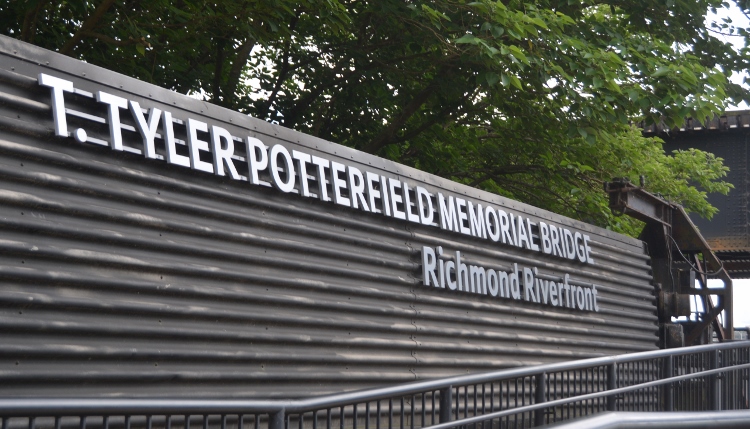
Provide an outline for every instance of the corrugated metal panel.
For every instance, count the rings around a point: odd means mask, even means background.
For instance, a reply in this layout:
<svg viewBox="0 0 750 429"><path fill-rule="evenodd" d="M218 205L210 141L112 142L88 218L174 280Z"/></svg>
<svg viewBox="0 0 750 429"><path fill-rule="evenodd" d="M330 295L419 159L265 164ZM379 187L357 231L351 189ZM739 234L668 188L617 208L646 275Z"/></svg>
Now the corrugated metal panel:
<svg viewBox="0 0 750 429"><path fill-rule="evenodd" d="M9 39L0 37L0 236L0 396L71 396L298 397L434 377L656 348L656 316L648 261L641 242L519 203L450 182L400 165L251 118ZM413 187L418 184L588 232L596 265L577 264L430 227L363 212L183 168L103 146L54 137L49 89L38 86L35 78L41 71L67 79L86 92L101 89L140 102L142 106L169 109L176 118L194 118L224 127L237 136L256 136L269 145L277 143L405 181ZM597 284L601 311L584 313L486 296L461 295L421 285L420 255L421 246L443 246L447 252L461 251L467 261L489 267L536 266L546 275L570 274L576 281ZM103 110L88 94L66 94L66 108L103 118ZM91 137L107 139L107 124L79 113L68 112L70 127L85 126ZM139 147L141 138L126 129L123 134L128 147Z"/></svg>

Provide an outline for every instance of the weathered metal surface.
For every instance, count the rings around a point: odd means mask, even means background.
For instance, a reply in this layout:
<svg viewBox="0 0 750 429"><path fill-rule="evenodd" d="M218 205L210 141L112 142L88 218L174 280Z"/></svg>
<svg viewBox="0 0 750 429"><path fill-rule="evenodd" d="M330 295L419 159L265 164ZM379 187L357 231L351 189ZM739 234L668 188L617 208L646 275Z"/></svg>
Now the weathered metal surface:
<svg viewBox="0 0 750 429"><path fill-rule="evenodd" d="M255 119L0 36L0 180L0 396L147 396L289 398L509 367L654 349L657 341L654 290L642 242L455 183L401 165ZM403 181L502 208L590 234L593 266L509 247L429 226L360 211L174 165L134 153L55 136L49 89L36 83L41 72L71 81L79 92L64 94L69 128L85 127L89 138L109 139L106 110L91 95L100 90L171 112L174 118L193 118L227 129L234 136L258 137L268 146L279 144ZM467 261L489 267L535 266L547 276L571 275L577 282L597 284L600 312L580 312L525 302L451 292L422 285L420 251L423 246L442 246L451 252L460 251ZM131 116L122 110L123 139L127 148L144 148ZM236 143L234 157L245 157L244 144Z"/></svg>
<svg viewBox="0 0 750 429"><path fill-rule="evenodd" d="M732 281L727 271L690 219L682 206L669 202L634 185L626 179L617 179L610 183L605 183L605 191L609 193L610 207L613 211L629 215L646 223L641 237L647 245L653 258L655 282L659 285L658 310L663 342L672 346L693 345L695 341L702 338L701 343L713 342L711 331L703 332L712 325L720 340L733 339L733 318ZM695 309L696 316L689 320L700 322L689 324L690 330L685 334L685 345L678 340L683 330L671 327L674 318L691 315L690 297L698 298L703 306ZM723 288L708 289L708 278L720 279L723 283ZM718 295L715 306L709 295ZM723 311L723 319L719 318Z"/></svg>
<svg viewBox="0 0 750 429"><path fill-rule="evenodd" d="M750 131L750 111L733 111L703 122L688 118L683 126L669 130L664 125L645 127L644 134L660 136L664 141L664 148L667 153L677 150L686 150L694 148L710 152L723 159L725 164L730 170L726 180L735 186L727 195L709 194L707 200L720 210L712 219L708 220L695 215L690 217L720 259L725 262L726 268L732 278L737 279L750 278L750 259L745 255L750 254L750 218L748 214L750 198L750 152L748 148L748 135Z"/></svg>

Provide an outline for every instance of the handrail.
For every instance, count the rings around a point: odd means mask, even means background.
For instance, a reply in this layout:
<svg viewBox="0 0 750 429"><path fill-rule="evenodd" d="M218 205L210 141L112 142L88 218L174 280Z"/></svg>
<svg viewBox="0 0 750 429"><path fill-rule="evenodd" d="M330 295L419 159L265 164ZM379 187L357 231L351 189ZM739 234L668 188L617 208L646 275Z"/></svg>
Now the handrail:
<svg viewBox="0 0 750 429"><path fill-rule="evenodd" d="M533 411L563 405L570 403L606 397L637 390L667 384L698 377L702 377L720 373L742 369L750 368L750 364L745 364L692 373L615 389L587 394L524 406L453 421L446 423L424 427L423 429L447 429L504 417L510 415Z"/></svg>
<svg viewBox="0 0 750 429"><path fill-rule="evenodd" d="M750 410L740 411L698 412L609 412L563 424L554 426L555 429L667 429L709 428L747 428L750 424Z"/></svg>
<svg viewBox="0 0 750 429"><path fill-rule="evenodd" d="M356 420L358 403L367 409L369 419L369 404L377 401L379 414L381 400L401 399L401 407L397 410L404 415L403 398L422 394L422 428L444 429L511 415L534 412L537 425L544 421L544 410L564 405L608 397L608 410L615 411L615 396L663 385L673 385L682 380L709 377L712 382L707 384L712 398L718 398L717 374L750 369L750 341L737 341L675 349L659 350L508 369L479 374L465 375L311 398L291 400L201 400L189 399L25 398L0 399L0 417L5 425L8 418L18 417L115 416L142 416L187 415L198 416L219 415L254 415L256 429L260 417L267 416L269 429L290 429L289 415L297 415L301 425L303 414L312 412L313 419L320 412L328 413L329 426L331 410L340 407L338 419L344 419L344 407L351 407L346 415ZM482 409L482 415L477 415L476 404L473 417L468 418L468 408L464 409L464 419L459 419L460 404L453 410L453 390L457 396L463 387L465 401L469 386L473 386L476 401L477 387L486 384L524 380L530 381L532 376L536 384L535 398L530 405L514 402L513 406L500 411ZM586 389L566 398L545 397L545 382L549 383L548 375L567 371L594 370L601 371L608 367L607 387L600 392L585 393ZM617 370L629 363L646 362L653 369L654 359L666 358L658 364L668 364L665 378L624 387L617 387ZM674 357L699 354L700 365L687 367L688 374L673 376L673 362L679 361ZM737 350L743 353L721 355L735 358L722 364L731 366L718 367L720 351ZM424 415L424 396L429 395L431 402L432 424L426 421ZM718 402L713 402L711 407L716 410ZM434 415L439 409L439 421ZM411 416L415 412L412 403ZM735 356L742 356L739 362ZM434 403L437 397L441 403ZM672 406L664 405L670 411Z"/></svg>

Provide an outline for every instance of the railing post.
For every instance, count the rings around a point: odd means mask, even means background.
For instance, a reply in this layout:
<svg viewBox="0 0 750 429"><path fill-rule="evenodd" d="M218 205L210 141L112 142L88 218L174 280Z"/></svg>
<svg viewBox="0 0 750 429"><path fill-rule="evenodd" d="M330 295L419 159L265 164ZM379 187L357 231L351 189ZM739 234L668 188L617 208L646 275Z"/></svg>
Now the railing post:
<svg viewBox="0 0 750 429"><path fill-rule="evenodd" d="M709 402L711 410L721 411L721 399L720 395L721 389L721 380L719 374L715 374L710 376L709 377ZM710 369L719 369L719 350L716 349L710 352Z"/></svg>
<svg viewBox="0 0 750 429"><path fill-rule="evenodd" d="M674 383L669 383L664 386L663 393L663 397L664 411L674 411ZM673 355L669 355L665 357L664 363L663 374L665 379L670 378L674 376L674 366Z"/></svg>
<svg viewBox="0 0 750 429"><path fill-rule="evenodd" d="M538 404L546 402L546 374L544 372L535 376L536 381L535 398L535 404ZM545 425L545 414L546 409L542 408L534 411L535 419L535 426L541 426Z"/></svg>
<svg viewBox="0 0 750 429"><path fill-rule="evenodd" d="M285 429L285 422L286 418L284 408L274 413L269 414L268 429Z"/></svg>
<svg viewBox="0 0 750 429"><path fill-rule="evenodd" d="M617 363L613 361L608 367L608 374L607 378L608 384L607 388L611 391L612 390L617 389L618 385L617 374ZM607 411L616 411L616 403L617 399L616 395L609 395L607 398Z"/></svg>
<svg viewBox="0 0 750 429"><path fill-rule="evenodd" d="M452 421L452 405L453 401L452 396L452 386L449 386L440 390L440 406L439 423L446 423Z"/></svg>

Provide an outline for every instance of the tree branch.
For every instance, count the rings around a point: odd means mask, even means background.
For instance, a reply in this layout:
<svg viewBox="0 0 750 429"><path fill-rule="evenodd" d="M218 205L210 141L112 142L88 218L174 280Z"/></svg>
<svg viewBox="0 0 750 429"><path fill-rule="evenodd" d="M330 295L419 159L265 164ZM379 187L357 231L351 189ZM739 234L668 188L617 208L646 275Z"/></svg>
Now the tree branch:
<svg viewBox="0 0 750 429"><path fill-rule="evenodd" d="M39 13L43 8L46 5L47 1L40 1L34 9L30 9L25 15L23 25L22 24L21 40L32 44L36 31L36 25L38 18Z"/></svg>
<svg viewBox="0 0 750 429"><path fill-rule="evenodd" d="M254 38L249 38L238 47L236 56L229 73L225 90L224 91L224 100L226 105L230 106L234 105L236 97L235 93L241 77L243 68L246 66L251 52L256 43Z"/></svg>
<svg viewBox="0 0 750 429"><path fill-rule="evenodd" d="M458 111L462 103L471 97L476 92L476 88L471 91L467 91L465 95L458 100L452 103L448 103L443 109L429 119L425 121L419 126L415 128L411 131L398 138L394 139L394 143L399 143L410 140L442 120L450 117L452 113L460 113Z"/></svg>
<svg viewBox="0 0 750 429"><path fill-rule="evenodd" d="M436 88L442 84L443 79L448 72L446 68L442 68L440 72L436 74L432 81L419 92L412 99L401 111L399 115L392 119L386 127L373 139L361 149L368 153L374 154L393 141L395 135L405 124L408 120L426 101L434 92Z"/></svg>
<svg viewBox="0 0 750 429"><path fill-rule="evenodd" d="M140 39L117 40L109 36L99 33L88 31L85 32L82 32L82 37L92 37L111 45L118 46L127 46L137 44L142 44L147 47L151 45L142 38Z"/></svg>
<svg viewBox="0 0 750 429"><path fill-rule="evenodd" d="M212 100L217 104L222 105L221 85L223 68L224 58L224 52L225 40L219 37L216 41L216 52L214 74L213 79Z"/></svg>
<svg viewBox="0 0 750 429"><path fill-rule="evenodd" d="M79 29L67 43L61 48L60 53L66 55L70 55L75 47L87 32L93 31L99 23L99 22L116 0L103 0L95 10L93 14L86 19Z"/></svg>
<svg viewBox="0 0 750 429"><path fill-rule="evenodd" d="M289 62L292 34L300 17L300 11L292 18L289 29L290 33L289 38L285 45L283 53L283 62L273 89L268 99L263 105L264 108L258 114L259 118L264 120L274 102L277 95L287 76L291 69Z"/></svg>
<svg viewBox="0 0 750 429"><path fill-rule="evenodd" d="M296 120L300 113L306 109L329 88L336 87L339 83L344 82L354 76L359 75L366 71L376 69L383 66L412 59L426 54L418 54L398 57L385 62L381 61L372 61L367 65L356 68L353 70L344 71L342 66L331 69L331 74L334 76L340 75L339 77L326 81L326 83L315 86L310 92L295 103L294 108L285 114L284 126L292 127L296 124ZM293 70L311 62L313 60L295 64ZM347 56L341 55L345 60L341 62L344 66L348 65Z"/></svg>

